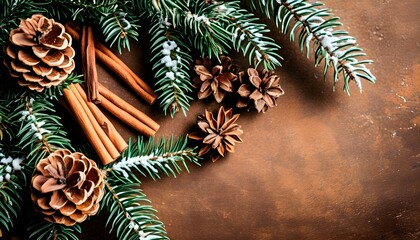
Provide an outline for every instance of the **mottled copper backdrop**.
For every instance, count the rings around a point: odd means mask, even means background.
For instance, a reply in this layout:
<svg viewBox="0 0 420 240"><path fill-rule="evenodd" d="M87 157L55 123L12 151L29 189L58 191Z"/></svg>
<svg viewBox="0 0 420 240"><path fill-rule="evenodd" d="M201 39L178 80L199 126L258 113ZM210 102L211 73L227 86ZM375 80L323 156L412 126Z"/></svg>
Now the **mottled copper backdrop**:
<svg viewBox="0 0 420 240"><path fill-rule="evenodd" d="M266 114L243 113L238 121L244 129L243 143L236 146L236 153L214 163L204 161L202 167L190 166L191 173L184 172L176 178L164 178L155 182L149 179L143 179L143 189L158 211L157 215L165 224L170 238L174 240L243 240L254 239L263 240L286 239L420 239L420 137L419 92L420 68L420 36L418 23L420 19L420 0L373 0L349 1L325 0L327 7L331 7L345 25L344 29L351 33L375 63L371 69L379 81L375 86L363 81L364 94L360 94L352 82L351 98L341 91L342 79L338 84L338 90L333 94L331 77L324 85L321 69L313 69L313 58L307 60L299 51L296 44L276 32L277 38L282 47L280 53L285 59L279 73L286 94L279 99L277 107L269 110ZM219 105L197 101L193 102L187 118L179 114L173 119L163 116L157 106L148 107L115 81L113 76L101 68L100 80L151 116L162 125L156 137L186 134L195 123L195 117L206 109L215 110ZM129 53L124 53L123 58L139 75L152 82L149 61L150 56L144 55L148 46L146 36L140 36L142 42ZM84 233L81 239L116 239L104 230L104 218L91 218L91 222L84 224ZM117 125L126 136L135 136L122 125Z"/></svg>

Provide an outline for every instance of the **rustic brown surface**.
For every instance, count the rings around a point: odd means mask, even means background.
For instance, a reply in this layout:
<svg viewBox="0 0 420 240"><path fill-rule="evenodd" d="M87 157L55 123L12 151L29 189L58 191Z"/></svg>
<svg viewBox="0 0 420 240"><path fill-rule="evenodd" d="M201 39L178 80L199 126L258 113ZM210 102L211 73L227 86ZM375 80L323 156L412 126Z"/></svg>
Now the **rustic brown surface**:
<svg viewBox="0 0 420 240"><path fill-rule="evenodd" d="M420 57L420 34L418 24L420 17L420 0L379 0L343 1L325 0L326 5L339 15L347 30L353 35L375 63L371 69L379 81L375 86L364 82L364 94L359 94L353 83L351 98L339 90L333 94L331 90L331 78L327 84L323 84L321 71L313 69L313 59L308 60L300 54L295 43L291 43L284 37L277 37L282 46L281 55L285 57L284 67L279 70L282 86L287 93L278 100L279 106L268 110L267 114L245 113L238 120L244 131L244 143L236 146L236 153L214 163L204 162L202 167L191 166L189 175L185 172L176 178L165 178L155 182L145 178L143 188L157 210L159 218L165 223L170 238L174 240L277 239L420 239L420 125L419 105ZM151 108L123 90L117 87L119 93L142 110L154 117L161 126L157 136L183 135L195 124L195 116L206 109L215 110L219 106L198 101L193 103L187 118L179 114L173 119L163 116L156 107ZM144 50L140 47L125 55L125 61L142 77L150 79L148 58L143 58ZM102 229L103 219L92 219L82 239L114 239ZM117 86L108 73L102 69L100 81L110 86ZM130 132L125 130L125 136L135 136Z"/></svg>

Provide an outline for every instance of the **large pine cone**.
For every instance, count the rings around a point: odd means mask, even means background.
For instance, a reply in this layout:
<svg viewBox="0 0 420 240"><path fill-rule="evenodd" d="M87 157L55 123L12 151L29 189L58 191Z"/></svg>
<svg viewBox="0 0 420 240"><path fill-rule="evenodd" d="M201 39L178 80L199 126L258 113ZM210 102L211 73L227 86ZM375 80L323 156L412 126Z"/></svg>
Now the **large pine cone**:
<svg viewBox="0 0 420 240"><path fill-rule="evenodd" d="M9 58L4 60L4 64L8 67L12 77L17 77L19 85L28 87L32 90L40 92L45 88L58 85L67 78L68 74L72 72L75 66L73 58L75 54L75 50L71 47L72 39L70 35L66 33L63 25L41 15L33 15L30 19L22 20L18 28L11 31L10 36L10 43L3 48Z"/></svg>
<svg viewBox="0 0 420 240"><path fill-rule="evenodd" d="M209 153L210 157L213 162L217 161L220 157L224 157L227 151L228 152L234 153L234 145L243 140L238 136L243 133L241 126L236 123L236 121L239 117L239 113L232 116L232 109L225 110L222 106L219 110L216 118L215 119L212 112L205 111L205 115L198 115L198 126L201 131L194 132L187 135L190 139L202 141L203 145L198 154L200 157Z"/></svg>
<svg viewBox="0 0 420 240"><path fill-rule="evenodd" d="M36 170L32 179L32 192L31 197L36 207L36 209L46 215L45 219L51 222L62 224L69 226L82 222L89 216L96 214L99 208L99 203L103 197L104 177L94 161L87 158L81 153L72 153L68 150L57 150L38 163Z"/></svg>

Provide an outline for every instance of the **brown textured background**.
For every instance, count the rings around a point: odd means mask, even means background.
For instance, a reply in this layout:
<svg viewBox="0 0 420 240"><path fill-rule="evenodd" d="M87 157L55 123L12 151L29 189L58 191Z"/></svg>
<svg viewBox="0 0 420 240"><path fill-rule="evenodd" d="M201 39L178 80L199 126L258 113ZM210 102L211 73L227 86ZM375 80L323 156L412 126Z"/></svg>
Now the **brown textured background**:
<svg viewBox="0 0 420 240"><path fill-rule="evenodd" d="M370 68L379 81L375 86L363 81L364 94L359 94L353 82L351 98L341 91L342 81L334 94L331 90L331 79L324 85L320 69L314 69L312 57L309 61L300 54L296 44L279 34L275 34L282 47L280 53L285 59L279 72L282 86L287 93L278 100L278 107L269 110L266 114L244 113L238 120L244 131L243 137L244 143L236 146L236 153L214 163L204 161L202 167L190 166L191 173L184 172L176 178L165 178L155 182L144 178L143 189L157 210L159 218L165 223L170 238L174 240L281 239L420 239L420 116L419 112L420 48L420 0L373 0L349 1L325 0L326 6L332 8L345 25L344 29L348 30L376 63ZM187 118L179 114L173 119L163 116L156 107L150 108L115 83L112 76L102 69L100 73L103 82L118 89L118 93L155 118L162 126L157 136L183 135L194 125L196 115L202 113L204 109L215 110L219 105L197 101L193 102ZM150 78L148 59L141 48L147 48L147 39L142 39L140 45L124 55L124 59L140 76ZM91 222L84 224L85 232L81 239L114 239L103 228L103 218L93 218ZM126 136L134 136L131 132L124 130Z"/></svg>

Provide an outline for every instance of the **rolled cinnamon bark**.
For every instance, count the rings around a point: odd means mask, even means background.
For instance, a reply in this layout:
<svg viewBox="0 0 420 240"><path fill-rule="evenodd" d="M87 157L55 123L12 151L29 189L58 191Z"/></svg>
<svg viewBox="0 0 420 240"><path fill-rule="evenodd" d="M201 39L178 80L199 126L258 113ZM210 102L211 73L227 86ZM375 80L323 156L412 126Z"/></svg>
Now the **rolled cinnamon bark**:
<svg viewBox="0 0 420 240"><path fill-rule="evenodd" d="M96 65L95 50L95 42L93 37L92 28L89 26L83 28L84 34L86 35L84 40L86 43L85 56L84 56L86 68L84 73L87 75L85 80L88 94L88 99L96 104L100 102L99 96L98 83L98 78Z"/></svg>
<svg viewBox="0 0 420 240"><path fill-rule="evenodd" d="M154 130L125 111L117 106L106 98L104 97L100 94L101 100L101 101L100 105L104 107L104 108L115 116L122 121L133 128L137 131L147 136L152 136L156 133Z"/></svg>
<svg viewBox="0 0 420 240"><path fill-rule="evenodd" d="M147 91L151 96L157 97L156 93L154 92L152 88L148 85L137 75L119 58L110 50L104 45L101 43L97 41L95 41L95 45L97 49L105 54L115 61L117 64L124 68L124 70L128 72L134 79L140 87Z"/></svg>
<svg viewBox="0 0 420 240"><path fill-rule="evenodd" d="M81 127L87 138L103 163L107 164L113 161L113 159L103 144L92 125L87 115L84 111L81 105L77 99L74 93L69 89L64 89L63 92L64 98L66 99L68 107L69 107Z"/></svg>
<svg viewBox="0 0 420 240"><path fill-rule="evenodd" d="M130 70L128 71L129 68L120 60L118 62L113 59L120 59L113 54L112 58L102 51L95 47L95 53L98 60L105 64L112 71L120 77L125 82L142 98L151 105L153 104L157 97L157 96L149 86L142 80ZM78 41L80 40L80 37L76 30L68 24L65 25L66 30L72 37L74 39ZM102 49L108 49L101 44L103 46ZM112 52L108 50L107 53Z"/></svg>
<svg viewBox="0 0 420 240"><path fill-rule="evenodd" d="M116 148L107 135L96 120L94 116L83 99L74 85L73 84L69 86L71 90L75 96L80 105L81 105L89 120L91 125L103 144L113 160L117 159L120 155L120 153ZM109 162L108 163L104 163L104 164L108 164Z"/></svg>
<svg viewBox="0 0 420 240"><path fill-rule="evenodd" d="M128 146L127 142L124 139L116 129L112 123L102 112L98 107L97 105L92 103L88 101L87 96L85 92L82 87L78 84L75 85L75 86L77 90L83 99L86 103L88 107L101 127L108 136L117 149L120 153L125 150Z"/></svg>
<svg viewBox="0 0 420 240"><path fill-rule="evenodd" d="M106 87L99 83L98 85L100 94L107 99L113 103L117 106L133 116L151 128L156 132L160 127L158 123L157 123L152 119L148 116L115 94L108 89Z"/></svg>
<svg viewBox="0 0 420 240"><path fill-rule="evenodd" d="M152 105L156 99L156 97L151 95L142 88L141 88L130 74L124 70L121 66L108 56L104 53L102 51L96 50L95 52L98 59L112 71L115 73L128 85L140 96L148 103Z"/></svg>

